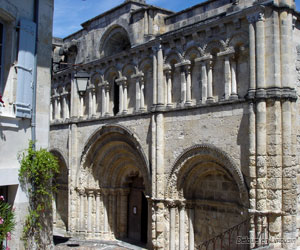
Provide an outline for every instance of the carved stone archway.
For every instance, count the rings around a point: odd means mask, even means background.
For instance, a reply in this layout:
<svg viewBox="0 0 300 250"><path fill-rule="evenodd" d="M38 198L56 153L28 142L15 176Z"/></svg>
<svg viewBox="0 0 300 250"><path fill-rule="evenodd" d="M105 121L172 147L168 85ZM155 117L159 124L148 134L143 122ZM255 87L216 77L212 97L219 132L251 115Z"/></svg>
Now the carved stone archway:
<svg viewBox="0 0 300 250"><path fill-rule="evenodd" d="M76 186L78 201L78 215L79 221L77 229L78 232L92 238L98 238L110 240L117 238L121 239L128 238L146 243L148 234L148 219L142 219L143 212L148 214L149 206L146 200L145 204L145 197L151 194L151 187L150 170L148 165L148 161L145 156L136 136L127 129L123 127L115 125L108 125L95 132L89 139L85 147L81 161L81 166L78 172L77 187Z"/></svg>
<svg viewBox="0 0 300 250"><path fill-rule="evenodd" d="M241 172L223 151L211 145L197 145L184 151L177 159L174 164L168 177L167 188L165 195L169 203L170 239L170 249L174 249L183 246L183 240L174 241L174 235L178 234L180 239L189 239L189 248L197 247L204 242L222 233L244 221L248 216L248 192ZM181 230L187 226L188 224L188 230ZM248 228L241 233L247 233ZM179 225L178 229L175 225ZM224 246L226 245L224 240Z"/></svg>

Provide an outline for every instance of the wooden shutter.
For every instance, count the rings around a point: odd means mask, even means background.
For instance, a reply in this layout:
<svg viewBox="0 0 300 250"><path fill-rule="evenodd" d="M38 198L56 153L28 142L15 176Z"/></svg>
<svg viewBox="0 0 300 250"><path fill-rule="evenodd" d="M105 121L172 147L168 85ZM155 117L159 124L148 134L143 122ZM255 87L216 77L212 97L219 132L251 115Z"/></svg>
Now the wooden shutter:
<svg viewBox="0 0 300 250"><path fill-rule="evenodd" d="M34 56L35 52L36 32L36 24L29 20L21 19L20 22L19 48L18 56L17 72L17 86L16 109L16 116L24 118L31 118L32 106L32 95L34 76L33 77L34 69Z"/></svg>

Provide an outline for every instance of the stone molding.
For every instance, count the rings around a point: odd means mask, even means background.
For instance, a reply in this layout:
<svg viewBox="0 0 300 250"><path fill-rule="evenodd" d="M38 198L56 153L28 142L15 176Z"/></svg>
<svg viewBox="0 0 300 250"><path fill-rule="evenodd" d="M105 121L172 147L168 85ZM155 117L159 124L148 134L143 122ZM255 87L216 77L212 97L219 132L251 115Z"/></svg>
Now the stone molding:
<svg viewBox="0 0 300 250"><path fill-rule="evenodd" d="M249 90L246 98L250 100L272 99L281 100L285 100L296 101L298 98L296 91L296 90L289 88L269 88L267 89L257 89Z"/></svg>
<svg viewBox="0 0 300 250"><path fill-rule="evenodd" d="M212 145L207 144L197 145L191 147L187 149L177 157L175 161L167 178L167 182L165 194L165 197L170 197L170 192L172 187L178 187L177 179L176 175L180 172L181 167L191 158L201 155L206 156L204 155L209 155L221 162L222 162L222 167L226 169L232 176L236 183L241 194L241 199L244 205L247 206L248 196L248 191L245 184L243 175L241 171L233 162L227 155L226 153Z"/></svg>

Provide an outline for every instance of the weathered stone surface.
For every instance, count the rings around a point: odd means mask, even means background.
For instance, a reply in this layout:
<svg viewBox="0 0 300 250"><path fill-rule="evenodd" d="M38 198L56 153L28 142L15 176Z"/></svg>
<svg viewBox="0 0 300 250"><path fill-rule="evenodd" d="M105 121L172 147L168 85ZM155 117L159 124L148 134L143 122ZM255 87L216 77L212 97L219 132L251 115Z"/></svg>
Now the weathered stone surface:
<svg viewBox="0 0 300 250"><path fill-rule="evenodd" d="M65 158L69 168L69 184L75 192L69 196L70 212L68 233L84 237L113 239L126 235L138 240L146 239L136 237L131 229L134 219L128 220L132 215L139 216L148 212L148 221L142 219L149 249L194 249L210 239L240 223L251 216L250 236L263 235L260 225L267 226L269 216L270 236L275 237L290 237L300 226L291 221L298 215L297 205L299 194L296 181L299 145L296 136L300 132L294 113L298 107L295 82L291 80L295 72L294 51L300 36L297 19L293 30L292 10L263 6L266 1L234 1L224 0L206 2L176 14L139 2L128 1L112 10L84 23L84 29L64 39L61 46L67 48L64 52L69 63L82 63L80 68L90 75L86 92L78 93L73 68L61 68L53 74L52 92L51 147ZM86 196L90 190L101 191L100 202ZM125 188L129 198L135 193L134 198L118 199ZM288 247L292 250L295 245L275 243L276 247ZM129 223L126 232L125 221ZM100 210L97 218L97 205ZM104 226L97 229L99 223Z"/></svg>

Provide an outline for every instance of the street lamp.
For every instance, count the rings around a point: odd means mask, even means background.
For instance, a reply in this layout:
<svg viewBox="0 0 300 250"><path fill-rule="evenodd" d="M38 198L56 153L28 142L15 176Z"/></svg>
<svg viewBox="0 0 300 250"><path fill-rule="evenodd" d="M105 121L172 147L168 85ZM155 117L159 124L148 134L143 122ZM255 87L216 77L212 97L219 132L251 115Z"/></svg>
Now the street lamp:
<svg viewBox="0 0 300 250"><path fill-rule="evenodd" d="M80 96L84 95L87 89L87 87L90 76L86 71L80 71L76 72L75 76L74 76L76 80L78 92Z"/></svg>

